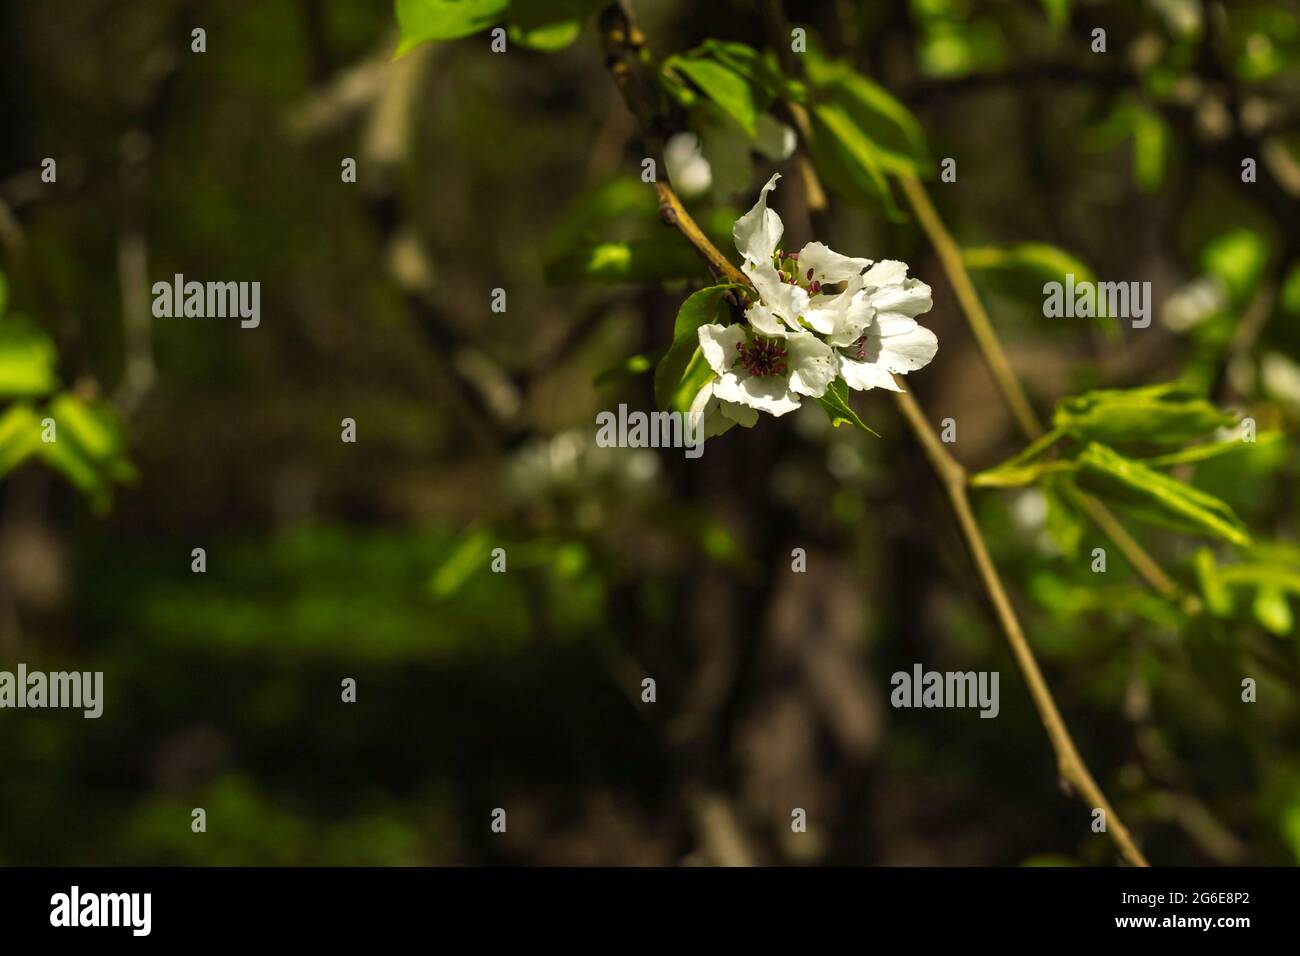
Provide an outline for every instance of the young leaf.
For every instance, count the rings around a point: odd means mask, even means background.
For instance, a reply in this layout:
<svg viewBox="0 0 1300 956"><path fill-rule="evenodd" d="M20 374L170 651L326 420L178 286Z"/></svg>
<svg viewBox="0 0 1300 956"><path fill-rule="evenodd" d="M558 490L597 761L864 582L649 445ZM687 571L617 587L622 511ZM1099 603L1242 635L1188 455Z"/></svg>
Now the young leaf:
<svg viewBox="0 0 1300 956"><path fill-rule="evenodd" d="M1090 442L1076 460L1078 485L1126 509L1141 519L1180 531L1215 536L1240 546L1248 546L1252 543L1248 531L1229 506L1221 500L1128 458L1103 445Z"/></svg>
<svg viewBox="0 0 1300 956"><path fill-rule="evenodd" d="M40 416L27 404L17 404L8 408L0 417L0 477L6 475L33 454L40 445Z"/></svg>
<svg viewBox="0 0 1300 956"><path fill-rule="evenodd" d="M904 218L896 203L885 175L879 151L840 105L833 103L819 103L812 108L813 134L811 149L818 171L839 192L849 198L869 202L880 202L891 219L900 220Z"/></svg>
<svg viewBox="0 0 1300 956"><path fill-rule="evenodd" d="M435 600L443 601L457 593L468 579L477 571L486 566L491 549L492 535L488 529L479 527L468 530L430 575L429 586Z"/></svg>
<svg viewBox="0 0 1300 956"><path fill-rule="evenodd" d="M674 71L684 75L715 103L737 121L752 139L755 135L758 116L765 110L770 99L746 77L729 66L712 59L689 56L674 56L665 61L663 69L670 72Z"/></svg>
<svg viewBox="0 0 1300 956"><path fill-rule="evenodd" d="M692 356L684 374L672 395L667 410L687 413L701 388L715 377L713 371L704 357L702 351L697 348Z"/></svg>
<svg viewBox="0 0 1300 956"><path fill-rule="evenodd" d="M452 39L471 35L497 23L510 4L510 0L396 0L396 13L401 41L396 54L401 55L421 43L430 40Z"/></svg>
<svg viewBox="0 0 1300 956"><path fill-rule="evenodd" d="M527 48L544 52L555 52L569 46L579 35L588 16L604 4L607 0L512 0L507 19L510 42Z"/></svg>
<svg viewBox="0 0 1300 956"><path fill-rule="evenodd" d="M598 373L593 380L593 386L601 386L614 382L637 376L653 369L666 353L661 350L653 353L637 354L628 357L617 364Z"/></svg>
<svg viewBox="0 0 1300 956"><path fill-rule="evenodd" d="M37 397L47 394L58 386L58 380L55 371L56 351L53 343L43 332L24 321L12 317L0 320L0 398Z"/></svg>
<svg viewBox="0 0 1300 956"><path fill-rule="evenodd" d="M702 289L694 293L683 302L676 317L672 344L655 369L654 386L656 406L664 411L670 409L675 392L699 347L698 340L698 330L701 326L715 321L724 295L731 289L737 287L732 284L721 284Z"/></svg>
<svg viewBox="0 0 1300 956"><path fill-rule="evenodd" d="M576 281L647 282L686 278L700 274L701 262L689 244L676 237L601 242L590 244L576 244L571 250L546 264L544 272L547 281L553 283Z"/></svg>
<svg viewBox="0 0 1300 956"><path fill-rule="evenodd" d="M922 127L908 109L881 86L861 74L845 63L834 63L827 66L818 90L842 111L872 146L877 162L887 173L896 174L906 172L928 176L933 167Z"/></svg>
<svg viewBox="0 0 1300 956"><path fill-rule="evenodd" d="M824 395L816 399L830 419L833 427L839 427L846 425L858 427L876 437L880 437L876 431L865 424L848 403L849 389L846 382L841 378L837 378L827 389Z"/></svg>
<svg viewBox="0 0 1300 956"><path fill-rule="evenodd" d="M1265 586L1258 589L1251 609L1256 620L1263 628L1279 636L1284 636L1290 633L1293 623L1293 617L1286 595L1279 589Z"/></svg>
<svg viewBox="0 0 1300 956"><path fill-rule="evenodd" d="M1054 417L1055 427L1080 441L1094 441L1107 444L1134 442L1175 444L1236 423L1235 415L1221 411L1177 382L1124 390L1098 390L1060 401Z"/></svg>
<svg viewBox="0 0 1300 956"><path fill-rule="evenodd" d="M1201 254L1202 264L1206 271L1220 280L1228 290L1233 301L1240 303L1249 298L1268 264L1269 254L1269 242L1265 236L1256 230L1238 227L1218 235L1205 246Z"/></svg>
<svg viewBox="0 0 1300 956"><path fill-rule="evenodd" d="M57 396L51 403L48 416L54 419L57 428L56 441L40 443L37 451L50 466L63 474L91 499L97 511L106 508L111 499L111 483L133 481L137 472L126 457L125 444L115 412L107 402L87 403L67 393Z"/></svg>
<svg viewBox="0 0 1300 956"><path fill-rule="evenodd" d="M656 218L657 200L653 188L641 182L638 178L621 175L605 181L577 197L551 229L544 242L547 260L553 260L572 250L582 240L598 241L602 232L613 232L613 226L626 220L650 221Z"/></svg>

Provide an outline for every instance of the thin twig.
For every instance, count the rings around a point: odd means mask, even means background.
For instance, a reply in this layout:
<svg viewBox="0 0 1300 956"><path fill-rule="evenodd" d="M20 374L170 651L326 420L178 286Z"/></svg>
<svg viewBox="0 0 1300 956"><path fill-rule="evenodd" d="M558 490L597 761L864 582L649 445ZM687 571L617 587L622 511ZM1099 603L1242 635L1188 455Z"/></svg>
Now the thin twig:
<svg viewBox="0 0 1300 956"><path fill-rule="evenodd" d="M1035 440L1044 435L1044 429L1013 369L969 276L959 248L936 211L922 183L912 174L902 173L899 181L948 278L984 361L1026 439ZM1184 595L1181 588L1127 530L1104 503L1080 490L1071 488L1070 497L1117 547L1144 582L1161 597L1183 604L1185 610L1195 612L1199 602L1194 596Z"/></svg>
<svg viewBox="0 0 1300 956"><path fill-rule="evenodd" d="M1094 807L1105 811L1107 830L1125 858L1136 867L1148 865L1124 824L1092 777L1072 739L1042 675L972 513L966 493L966 473L960 464L948 453L915 399L909 393L895 393L904 418L924 449L926 457L945 488L976 567L1027 684L1057 756L1059 774ZM635 81L629 66L629 38L637 37L637 49L643 42L625 3L606 7L601 19L608 65L649 142L654 135L654 116L646 108L643 99L636 104ZM748 281L697 227L689 231L679 218L673 222L703 257L731 280L748 285ZM681 207L668 184L657 184L662 203L666 196L672 207Z"/></svg>

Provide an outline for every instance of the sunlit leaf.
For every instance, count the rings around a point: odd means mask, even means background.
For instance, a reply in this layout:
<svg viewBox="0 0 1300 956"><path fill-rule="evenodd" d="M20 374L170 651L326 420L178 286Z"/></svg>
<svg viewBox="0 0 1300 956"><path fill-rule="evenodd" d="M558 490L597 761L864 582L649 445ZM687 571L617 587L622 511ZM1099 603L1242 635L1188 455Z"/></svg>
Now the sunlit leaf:
<svg viewBox="0 0 1300 956"><path fill-rule="evenodd" d="M425 41L459 38L476 33L498 22L510 4L510 0L396 0L396 13L401 41L397 51L399 55Z"/></svg>
<svg viewBox="0 0 1300 956"><path fill-rule="evenodd" d="M690 245L677 236L667 236L661 238L598 242L593 244L580 243L567 253L545 265L545 278L552 283L579 281L621 282L647 282L686 278L699 275L705 266Z"/></svg>
<svg viewBox="0 0 1300 956"><path fill-rule="evenodd" d="M859 428L877 437L878 433L869 426L865 424L849 404L849 389L846 382L841 378L837 378L827 389L823 396L816 398L818 403L828 415L834 427L849 426Z"/></svg>
<svg viewBox="0 0 1300 956"><path fill-rule="evenodd" d="M710 58L687 56L674 56L665 61L663 69L684 75L726 113L736 120L751 138L755 135L758 115L766 109L770 98L747 77L738 72L730 66Z"/></svg>
<svg viewBox="0 0 1300 956"><path fill-rule="evenodd" d="M842 107L834 103L818 103L812 109L813 131L812 151L817 169L836 191L850 199L880 204L893 219L905 218L897 205L886 177L881 153Z"/></svg>
<svg viewBox="0 0 1300 956"><path fill-rule="evenodd" d="M676 390L699 347L698 330L701 326L716 321L723 296L731 289L737 287L732 284L721 284L702 289L694 293L683 302L675 319L672 345L655 369L654 386L656 405L665 410L670 408Z"/></svg>
<svg viewBox="0 0 1300 956"><path fill-rule="evenodd" d="M1222 281L1235 301L1239 302L1249 297L1267 265L1269 256L1269 244L1267 239L1257 231L1243 227L1232 229L1217 236L1206 245L1201 254L1201 260L1205 270Z"/></svg>
<svg viewBox="0 0 1300 956"><path fill-rule="evenodd" d="M54 344L44 333L30 324L15 317L0 319L0 398L38 397L53 391L58 384L55 368L57 357Z"/></svg>
<svg viewBox="0 0 1300 956"><path fill-rule="evenodd" d="M596 10L605 5L606 0L512 0L507 17L509 40L523 47L544 52L555 52L572 44L580 34L587 18Z"/></svg>
<svg viewBox="0 0 1300 956"><path fill-rule="evenodd" d="M0 415L0 478L7 474L36 452L40 444L41 417L27 404L16 404L4 410Z"/></svg>
<svg viewBox="0 0 1300 956"><path fill-rule="evenodd" d="M1076 474L1079 485L1144 520L1180 531L1214 536L1240 546L1247 546L1252 542L1248 531L1230 507L1221 500L1128 458L1103 445L1090 442L1078 457Z"/></svg>
<svg viewBox="0 0 1300 956"><path fill-rule="evenodd" d="M1236 424L1236 416L1220 410L1179 383L1175 382L1124 390L1099 390L1063 400L1058 404L1054 418L1054 427L1078 440L1112 444L1129 442L1178 443Z"/></svg>

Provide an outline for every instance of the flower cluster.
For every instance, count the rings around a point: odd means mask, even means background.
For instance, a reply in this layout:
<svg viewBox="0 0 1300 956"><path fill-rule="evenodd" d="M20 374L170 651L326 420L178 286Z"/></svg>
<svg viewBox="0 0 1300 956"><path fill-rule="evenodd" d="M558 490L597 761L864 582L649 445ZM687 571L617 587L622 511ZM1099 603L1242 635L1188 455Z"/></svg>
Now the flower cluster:
<svg viewBox="0 0 1300 956"><path fill-rule="evenodd" d="M932 306L931 290L925 283L907 276L907 264L893 260L878 261L843 256L819 242L810 242L795 254L781 249L784 226L779 216L767 206L767 197L781 175L770 178L754 207L734 224L733 233L744 271L757 292L741 324L700 326L700 349L715 375L697 394L690 412L704 415L705 437L719 434L738 423L752 428L760 410L778 417L798 407L802 397L820 398L838 377L853 389L882 388L899 391L893 376L925 367L937 352L937 337L915 320Z"/></svg>

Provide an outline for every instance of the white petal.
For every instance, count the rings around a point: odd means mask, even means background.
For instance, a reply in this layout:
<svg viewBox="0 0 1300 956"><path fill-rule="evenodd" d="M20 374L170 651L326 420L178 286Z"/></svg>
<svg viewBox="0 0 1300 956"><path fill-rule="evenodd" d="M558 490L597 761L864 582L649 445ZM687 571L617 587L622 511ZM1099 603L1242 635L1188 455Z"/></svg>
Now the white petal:
<svg viewBox="0 0 1300 956"><path fill-rule="evenodd" d="M737 346L747 340L742 326L738 325L725 326L717 324L709 324L698 327L698 336L701 349L706 360L716 374L722 375L735 364L739 354Z"/></svg>
<svg viewBox="0 0 1300 956"><path fill-rule="evenodd" d="M809 298L806 290L798 286L782 281L781 274L771 263L747 261L742 268L755 287L765 307L775 316L783 320L793 328L799 329L798 318L808 307Z"/></svg>
<svg viewBox="0 0 1300 956"><path fill-rule="evenodd" d="M885 312L876 314L872 332L881 337L906 334L916 328L918 324L915 319L897 312Z"/></svg>
<svg viewBox="0 0 1300 956"><path fill-rule="evenodd" d="M799 251L797 263L801 276L806 278L808 269L813 269L813 278L824 282L835 283L844 281L861 274L873 264L870 259L847 257L832 250L821 242L810 242Z"/></svg>
<svg viewBox="0 0 1300 956"><path fill-rule="evenodd" d="M937 338L931 330L921 326L917 326L911 331L901 334L883 336L880 340L878 363L893 372L904 373L922 368L930 363L937 351ZM868 342L867 357L871 358L870 337Z"/></svg>
<svg viewBox="0 0 1300 956"><path fill-rule="evenodd" d="M894 391L902 391L887 370L882 367L869 362L854 360L841 353L838 355L839 365L839 373L849 387L859 390L868 390L878 387Z"/></svg>
<svg viewBox="0 0 1300 956"><path fill-rule="evenodd" d="M826 342L833 347L847 347L857 341L876 317L875 310L871 304L869 292L860 290L852 295L835 331L826 334Z"/></svg>
<svg viewBox="0 0 1300 956"><path fill-rule="evenodd" d="M880 312L896 312L908 316L915 316L928 311L932 306L931 287L915 279L910 279L898 285L886 286L877 290L872 296L872 304Z"/></svg>
<svg viewBox="0 0 1300 956"><path fill-rule="evenodd" d="M839 340L843 338L847 328L851 325L857 325L857 331L847 342L853 341L870 320L871 310L863 304L855 305L861 286L861 277L854 275L848 279L844 290L834 295L818 295L813 297L803 317L813 329L831 339Z"/></svg>
<svg viewBox="0 0 1300 956"><path fill-rule="evenodd" d="M755 302L746 310L745 315L749 323L755 330L763 335L774 338L784 338L787 333L786 327L782 324L779 318L772 313L768 307L761 302Z"/></svg>
<svg viewBox="0 0 1300 956"><path fill-rule="evenodd" d="M735 419L724 414L726 404L717 399L713 393L713 379L700 388L687 414L693 432L695 428L694 416L703 415L703 431L698 433L705 439L719 435L730 429L735 423Z"/></svg>
<svg viewBox="0 0 1300 956"><path fill-rule="evenodd" d="M722 416L745 427L754 427L758 419L758 413L756 409L747 406L725 401L719 401Z"/></svg>
<svg viewBox="0 0 1300 956"><path fill-rule="evenodd" d="M816 397L822 396L837 374L837 364L832 349L811 333L794 333L785 342L787 367L790 371L789 388L796 393Z"/></svg>
<svg viewBox="0 0 1300 956"><path fill-rule="evenodd" d="M864 274L864 280L867 286L881 286L898 284L906 278L907 264L897 260L882 260L877 263Z"/></svg>
<svg viewBox="0 0 1300 956"><path fill-rule="evenodd" d="M718 379L714 387L714 394L720 399L744 405L777 416L782 415L799 407L799 399L789 388L787 380L782 376L771 376L755 377L742 372L738 374L729 372Z"/></svg>
<svg viewBox="0 0 1300 956"><path fill-rule="evenodd" d="M783 234L783 224L779 216L767 207L767 195L775 186L780 174L773 175L763 188L755 205L733 225L733 236L738 250L744 258L756 262L769 262Z"/></svg>

